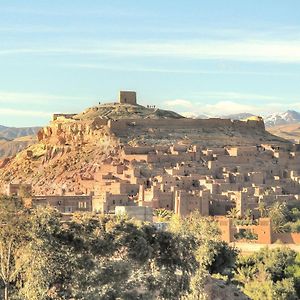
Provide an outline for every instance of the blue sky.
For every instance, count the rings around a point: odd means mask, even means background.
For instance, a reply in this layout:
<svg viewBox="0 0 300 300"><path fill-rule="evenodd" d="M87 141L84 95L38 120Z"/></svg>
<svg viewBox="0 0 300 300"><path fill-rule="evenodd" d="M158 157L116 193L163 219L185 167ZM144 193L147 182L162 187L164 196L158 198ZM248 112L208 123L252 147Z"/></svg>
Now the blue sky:
<svg viewBox="0 0 300 300"><path fill-rule="evenodd" d="M300 110L300 0L254 0L250 1L230 0L193 1L163 0L144 1L140 0L80 0L25 0L0 0L0 124L14 126L46 125L54 112L78 112L97 103L116 99L119 90L136 90L141 104L150 104L184 113L219 115L246 111L261 115L289 109Z"/></svg>

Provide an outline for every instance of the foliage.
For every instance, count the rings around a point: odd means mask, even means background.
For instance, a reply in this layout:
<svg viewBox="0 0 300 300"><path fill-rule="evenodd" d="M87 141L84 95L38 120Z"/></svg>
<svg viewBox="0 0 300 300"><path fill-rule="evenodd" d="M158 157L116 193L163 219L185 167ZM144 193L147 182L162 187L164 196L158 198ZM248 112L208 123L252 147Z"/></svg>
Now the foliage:
<svg viewBox="0 0 300 300"><path fill-rule="evenodd" d="M197 245L195 256L198 262L202 268L207 270L211 273L222 273L226 271L230 271L234 265L235 259L238 253L236 249L221 241L219 229L215 221L211 219L202 217L198 211L195 211L185 218L181 218L176 215L172 216L169 226L170 231L185 236L189 236L196 241Z"/></svg>
<svg viewBox="0 0 300 300"><path fill-rule="evenodd" d="M266 203L261 200L260 201L258 207L258 208L260 215L261 218L267 217L268 211L267 212L267 207Z"/></svg>
<svg viewBox="0 0 300 300"><path fill-rule="evenodd" d="M275 202L270 208L268 212L268 215L271 219L274 232L278 233L282 232L286 232L287 230L286 226L285 226L288 220L289 212L286 203Z"/></svg>
<svg viewBox="0 0 300 300"><path fill-rule="evenodd" d="M166 222L170 220L173 214L173 212L169 210L161 208L159 209L155 209L153 213L153 214L157 219L158 222Z"/></svg>
<svg viewBox="0 0 300 300"><path fill-rule="evenodd" d="M85 213L75 215L73 220L64 223L61 215L56 211L50 208L40 208L30 211L26 211L13 202L17 199L5 199L0 202L1 207L0 212L1 221L5 226L5 230L0 229L1 263L6 265L7 261L4 250L9 244L12 250L9 259L9 270L2 277L2 282L12 297L28 300L77 299L176 299L189 294L191 283L195 282L199 264L196 259L195 254L197 244L191 235L181 235L177 233L157 230L153 225L139 224L120 217L99 216Z"/></svg>
<svg viewBox="0 0 300 300"><path fill-rule="evenodd" d="M227 212L227 216L228 218L237 219L239 218L240 212L236 207L233 207L232 209Z"/></svg>
<svg viewBox="0 0 300 300"><path fill-rule="evenodd" d="M286 248L278 248L271 250L267 248L246 257L239 257L235 274L235 280L243 286L243 291L252 299L269 299L271 300L276 299L280 300L291 299L298 299L297 290L298 292L297 284L300 274L299 269L300 271L299 259L293 250Z"/></svg>
<svg viewBox="0 0 300 300"><path fill-rule="evenodd" d="M258 239L258 235L252 232L251 230L241 229L239 232L234 235L234 238L237 240L245 239L248 240L256 240Z"/></svg>
<svg viewBox="0 0 300 300"><path fill-rule="evenodd" d="M22 207L22 203L16 198L10 198L4 196L0 198L0 276L4 290L4 300L8 299L11 287L15 284L19 270L19 267L16 261L21 253L26 242L26 230L27 226L26 211Z"/></svg>
<svg viewBox="0 0 300 300"><path fill-rule="evenodd" d="M242 287L245 293L253 299L295 299L300 286L300 257L293 251L286 248L270 250L266 249L246 258L239 257L236 249L221 241L218 225L212 219L202 217L199 212L195 212L184 218L171 215L168 230L164 231L157 230L154 226L119 217L86 213L75 214L72 220L65 221L56 210L49 208L39 208L31 211L24 209L16 198L3 198L0 202L0 219L3 225L0 229L0 249L7 249L10 240L13 249L9 261L9 271L6 277L1 275L3 287L5 284L10 299L34 300L95 299L180 299L184 300L199 299L207 299L206 286L211 274L230 282L234 274L234 281ZM5 263L6 256L2 254L0 263Z"/></svg>

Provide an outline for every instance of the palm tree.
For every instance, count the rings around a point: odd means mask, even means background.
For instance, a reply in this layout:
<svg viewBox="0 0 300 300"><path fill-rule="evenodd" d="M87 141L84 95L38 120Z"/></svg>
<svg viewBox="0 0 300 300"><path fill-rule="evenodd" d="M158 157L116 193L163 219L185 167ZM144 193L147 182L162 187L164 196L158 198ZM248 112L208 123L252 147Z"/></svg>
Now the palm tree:
<svg viewBox="0 0 300 300"><path fill-rule="evenodd" d="M230 218L234 219L238 219L240 211L235 207L233 208L227 212L227 217Z"/></svg>
<svg viewBox="0 0 300 300"><path fill-rule="evenodd" d="M260 201L259 204L258 209L260 213L260 217L262 218L267 216L267 212L266 203L262 201Z"/></svg>
<svg viewBox="0 0 300 300"><path fill-rule="evenodd" d="M288 213L288 209L286 203L275 202L270 208L268 211L268 215L271 219L274 232L278 233L282 232L286 232L287 228L285 226L287 222Z"/></svg>
<svg viewBox="0 0 300 300"><path fill-rule="evenodd" d="M172 211L171 211L163 208L159 208L159 209L154 210L153 214L157 219L158 222L165 222L169 221L173 213Z"/></svg>
<svg viewBox="0 0 300 300"><path fill-rule="evenodd" d="M252 280L257 270L255 266L247 266L245 267L241 267L236 269L234 277L237 281L243 283L241 284L245 284Z"/></svg>

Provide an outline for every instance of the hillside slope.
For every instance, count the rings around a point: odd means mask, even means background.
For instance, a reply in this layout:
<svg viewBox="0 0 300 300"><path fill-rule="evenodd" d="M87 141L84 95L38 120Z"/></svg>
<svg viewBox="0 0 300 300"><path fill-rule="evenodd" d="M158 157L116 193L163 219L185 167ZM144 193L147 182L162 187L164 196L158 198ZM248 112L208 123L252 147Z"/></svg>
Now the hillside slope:
<svg viewBox="0 0 300 300"><path fill-rule="evenodd" d="M269 132L273 134L281 137L288 140L293 142L297 142L300 141L300 121L299 123L291 124L287 124L270 127L268 129Z"/></svg>
<svg viewBox="0 0 300 300"><path fill-rule="evenodd" d="M112 110L108 110L105 104L96 109L92 108L85 111L85 112L69 118L60 117L38 132L38 141L12 159L0 169L0 184L6 182L27 182L33 184L35 194L61 194L63 189L70 193L80 194L85 193L85 188L81 186L82 180L93 180L95 174L104 163L108 163L113 166L121 163L127 168L128 162L122 160L123 147L127 145L137 146L166 145L181 144L207 146L242 145L255 145L266 142L288 146L288 142L267 132L262 121L256 120L247 122L216 119L200 120L186 119L174 112L145 108L141 106L117 105ZM150 168L147 164L141 168ZM115 120L109 119L114 116Z"/></svg>

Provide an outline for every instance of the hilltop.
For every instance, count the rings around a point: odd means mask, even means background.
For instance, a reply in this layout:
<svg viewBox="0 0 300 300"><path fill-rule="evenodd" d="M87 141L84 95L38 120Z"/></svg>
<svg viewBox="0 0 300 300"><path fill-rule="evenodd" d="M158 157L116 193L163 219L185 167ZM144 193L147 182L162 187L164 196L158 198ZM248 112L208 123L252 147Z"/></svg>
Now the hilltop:
<svg viewBox="0 0 300 300"><path fill-rule="evenodd" d="M102 164L108 162L112 165L129 164L122 159L123 148L129 146L150 147L154 145L164 147L168 145L197 145L201 147L214 147L228 145L256 145L264 142L286 146L290 144L285 140L273 135L266 131L262 119L258 118L245 121L237 121L218 119L209 119L205 120L184 118L175 112L146 107L140 105L127 103L118 103L114 104L103 104L88 109L76 115L56 114L50 124L38 132L38 141L21 152L9 161L5 161L0 168L0 174L1 182L26 182L31 183L35 194L60 194L63 189L71 193L80 194L85 193L85 189L80 184L81 180L93 180L94 175ZM144 173L150 168L156 167L148 164L141 164Z"/></svg>
<svg viewBox="0 0 300 300"><path fill-rule="evenodd" d="M169 119L167 118L174 119L179 119L184 117L175 112L166 110L159 109L154 107L153 108L145 107L141 105L137 105L114 103L110 103L106 104L103 104L87 109L83 112L74 116L73 119L84 120L92 120L99 117L100 118L117 120L118 119Z"/></svg>

